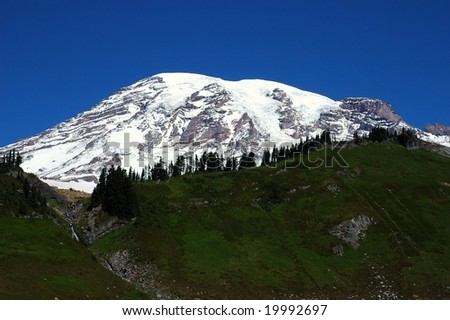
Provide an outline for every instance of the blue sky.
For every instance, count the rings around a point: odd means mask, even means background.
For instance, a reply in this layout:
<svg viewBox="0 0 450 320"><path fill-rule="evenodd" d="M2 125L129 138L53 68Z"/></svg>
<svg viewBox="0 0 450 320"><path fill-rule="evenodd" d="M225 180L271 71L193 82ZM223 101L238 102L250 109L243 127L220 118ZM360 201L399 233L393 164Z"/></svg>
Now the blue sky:
<svg viewBox="0 0 450 320"><path fill-rule="evenodd" d="M450 126L450 1L363 1L242 0L192 1L163 0L143 1L49 1L1 0L0 5L0 101L1 118L0 141L1 146L32 135L88 109L120 88L160 72L194 72L234 80L245 78L259 78L282 82L338 100L348 96L363 96L379 98L393 104L395 110L408 122L421 128L427 123L441 122Z"/></svg>

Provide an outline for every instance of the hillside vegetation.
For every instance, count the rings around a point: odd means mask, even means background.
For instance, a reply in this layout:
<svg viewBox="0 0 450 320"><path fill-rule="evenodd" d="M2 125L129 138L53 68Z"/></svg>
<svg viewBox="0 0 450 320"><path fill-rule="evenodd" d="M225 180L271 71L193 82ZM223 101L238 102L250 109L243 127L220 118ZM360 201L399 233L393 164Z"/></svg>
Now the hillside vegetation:
<svg viewBox="0 0 450 320"><path fill-rule="evenodd" d="M24 182L7 174L0 174L0 299L88 299L147 298L257 299L261 298L378 299L450 299L450 273L450 159L422 149L409 150L390 141L342 149L339 157L336 150L313 152L297 168L286 168L283 162L274 167L247 168L239 171L186 174L163 181L147 181L133 184L136 205L133 218L122 220L108 215L98 206L92 209L87 199L66 208L80 236L90 234L85 245L73 240L67 223L54 209L64 212L61 200L47 199L47 209L43 210L40 191L24 192ZM106 262L115 273L132 282L138 290L102 266ZM330 167L320 165L323 159Z"/></svg>
<svg viewBox="0 0 450 320"><path fill-rule="evenodd" d="M105 269L99 264L97 260L87 248L73 239L63 220L59 217L55 211L48 207L43 215L40 207L25 197L22 184L18 179L3 173L0 177L0 299L113 299L142 298L148 297L142 294L131 285Z"/></svg>
<svg viewBox="0 0 450 320"><path fill-rule="evenodd" d="M408 150L395 143L372 143L352 149L343 149L340 153L349 167L338 166L311 168L303 166L285 169L282 163L276 168L260 167L231 172L204 173L171 178L164 182L150 181L133 185L138 201L137 218L124 227L106 235L90 246L93 252L108 259L121 250L130 250L137 264L153 263L158 268L156 285L183 298L370 298L374 299L413 298L450 299L450 248L448 241L450 230L450 159L425 150ZM364 216L371 222L356 236L357 244L353 246L331 233L344 221L355 221ZM329 149L327 155L323 152L310 153L309 166L317 165L316 159L327 159L329 164L332 157Z"/></svg>

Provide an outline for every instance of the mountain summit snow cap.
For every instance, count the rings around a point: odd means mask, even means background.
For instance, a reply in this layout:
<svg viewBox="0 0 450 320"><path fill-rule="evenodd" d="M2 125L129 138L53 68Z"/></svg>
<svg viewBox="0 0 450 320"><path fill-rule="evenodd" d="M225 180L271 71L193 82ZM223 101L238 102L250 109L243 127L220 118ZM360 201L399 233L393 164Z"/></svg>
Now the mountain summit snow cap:
<svg viewBox="0 0 450 320"><path fill-rule="evenodd" d="M337 140L350 140L356 130L366 133L374 127L379 126L400 131L402 127L412 128L395 113L390 105L377 99L357 98L348 98L340 102L324 96L277 82L257 79L249 80L230 81L204 75L188 73L162 73L141 80L120 90L99 102L94 107L31 137L10 145L0 151L13 148L21 152L24 159L23 167L26 171L34 173L51 185L62 187L91 191L95 185L102 167L113 164L136 169L153 165L161 156L167 164L175 160L178 154L192 156L212 151L224 156L239 156L244 152L254 152L260 159L264 150L275 145L296 143L309 137L314 137L326 130L331 130ZM450 145L449 136L438 137L413 128L424 139Z"/></svg>

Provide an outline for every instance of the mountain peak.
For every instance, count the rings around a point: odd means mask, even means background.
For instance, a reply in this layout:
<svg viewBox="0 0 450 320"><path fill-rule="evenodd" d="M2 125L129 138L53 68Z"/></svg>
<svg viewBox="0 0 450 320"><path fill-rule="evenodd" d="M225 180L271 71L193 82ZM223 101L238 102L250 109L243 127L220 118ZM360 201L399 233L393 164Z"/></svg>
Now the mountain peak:
<svg viewBox="0 0 450 320"><path fill-rule="evenodd" d="M340 102L318 94L306 91L278 82L257 79L233 81L192 73L161 73L141 80L120 90L101 101L92 108L41 133L8 146L21 152L24 159L24 169L37 175L51 185L91 191L103 166L113 164L136 168L153 166L155 160L162 157L166 164L175 159L177 154L183 154L187 156L200 155L205 151L215 151L224 156L238 156L245 152L253 151L257 156L261 156L265 148L284 143L292 144L330 129L338 140L351 139L355 130L368 131L377 126L399 130L403 127L410 127L393 110L391 105L378 99L360 98L347 98ZM449 137L438 138L428 132L423 138L441 143L450 143Z"/></svg>

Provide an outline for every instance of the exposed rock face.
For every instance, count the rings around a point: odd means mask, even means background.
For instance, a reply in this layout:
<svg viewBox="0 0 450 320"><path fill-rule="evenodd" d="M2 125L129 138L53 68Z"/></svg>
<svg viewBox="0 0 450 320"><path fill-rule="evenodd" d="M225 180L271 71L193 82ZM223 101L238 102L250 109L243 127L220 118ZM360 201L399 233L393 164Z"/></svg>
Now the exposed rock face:
<svg viewBox="0 0 450 320"><path fill-rule="evenodd" d="M387 103L377 99L361 98L346 98L342 100L341 108L356 111L363 113L367 113L372 116L377 116L382 119L392 122L398 122L401 120L400 116L395 113L391 105Z"/></svg>
<svg viewBox="0 0 450 320"><path fill-rule="evenodd" d="M402 120L400 116L394 112L391 105L378 99L362 98L346 98L342 100L341 107L343 111L343 116L351 123L355 130L365 131L369 131L373 128L379 126L395 129L396 126L400 124Z"/></svg>
<svg viewBox="0 0 450 320"><path fill-rule="evenodd" d="M300 122L300 116L293 106L293 103L284 90L277 88L275 88L269 96L276 101L281 102L281 103L275 112L280 116L278 117L280 129L291 129L293 132L292 136L298 139L297 133L295 129L299 126Z"/></svg>
<svg viewBox="0 0 450 320"><path fill-rule="evenodd" d="M450 136L450 126L449 126L436 123L434 124L429 124L425 125L424 131L435 135L438 136Z"/></svg>
<svg viewBox="0 0 450 320"><path fill-rule="evenodd" d="M256 141L261 141L263 136L256 127L252 119L248 114L249 113L244 113L241 118L234 123L234 135L237 145L236 150L239 150L240 144L244 148L249 147L254 149L260 144Z"/></svg>
<svg viewBox="0 0 450 320"><path fill-rule="evenodd" d="M90 211L86 211L81 203L79 202L69 204L66 210L65 215L70 223L74 228L74 230L81 241L86 244L91 244L104 235L125 225L127 222L108 215L99 208L101 207L94 208Z"/></svg>
<svg viewBox="0 0 450 320"><path fill-rule="evenodd" d="M154 294L157 298L170 299L176 298L167 292L161 283L157 281L158 270L154 264L149 261L137 261L130 250L126 249L121 249L107 256L97 256L97 259L101 262L103 266L116 274L133 285L140 290L149 294ZM109 215L102 211L100 207L95 208L87 212L81 202L69 204L65 212L65 217L68 221L72 231L72 235L76 240L88 245L93 243L103 236L128 224L135 221L125 221Z"/></svg>
<svg viewBox="0 0 450 320"><path fill-rule="evenodd" d="M193 117L189 122L185 130L182 131L181 135L180 142L185 143L195 143L199 144L207 142L223 141L229 138L230 134L230 130L222 120L221 113L217 109L211 108L206 108L200 112L197 116Z"/></svg>
<svg viewBox="0 0 450 320"><path fill-rule="evenodd" d="M193 93L187 101L193 103L201 101L203 105L212 106L215 108L220 108L226 103L231 100L231 93L227 92L225 88L221 85L217 83L212 83Z"/></svg>
<svg viewBox="0 0 450 320"><path fill-rule="evenodd" d="M360 245L359 241L364 238L365 232L372 223L372 219L364 215L360 215L350 220L343 221L343 222L333 228L330 233L350 245L353 249L357 249Z"/></svg>
<svg viewBox="0 0 450 320"><path fill-rule="evenodd" d="M162 285L156 280L157 278L158 270L155 265L149 262L136 261L130 251L125 249L114 252L106 261L106 267L118 275L122 278L136 286L139 289L144 292L155 295L159 299L174 299L174 297L159 287Z"/></svg>

